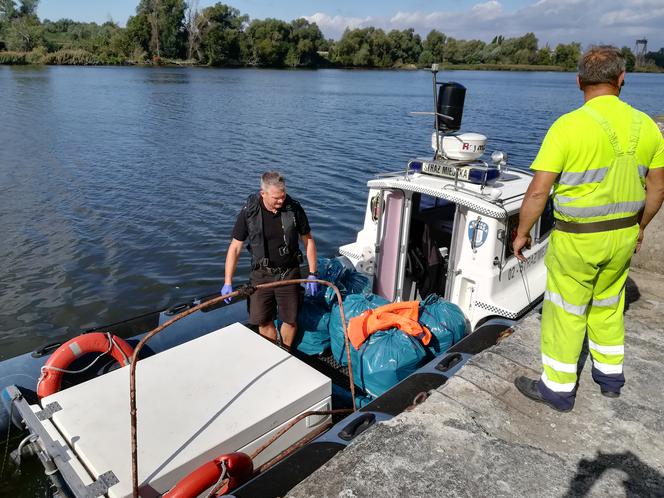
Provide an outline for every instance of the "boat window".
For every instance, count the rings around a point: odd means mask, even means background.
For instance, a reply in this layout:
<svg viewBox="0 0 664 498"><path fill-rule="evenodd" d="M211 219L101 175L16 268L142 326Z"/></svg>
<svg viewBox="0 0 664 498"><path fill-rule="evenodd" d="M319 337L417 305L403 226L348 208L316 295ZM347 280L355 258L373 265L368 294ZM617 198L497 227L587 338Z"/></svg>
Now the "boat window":
<svg viewBox="0 0 664 498"><path fill-rule="evenodd" d="M448 200L423 194L421 194L419 204L419 212L424 213L430 210L447 206L451 204Z"/></svg>
<svg viewBox="0 0 664 498"><path fill-rule="evenodd" d="M513 250L512 244L516 236L519 223L519 213L515 213L510 215L508 219L506 236L504 241L505 245L505 259L506 259L514 255Z"/></svg>
<svg viewBox="0 0 664 498"><path fill-rule="evenodd" d="M554 223L553 207L553 203L551 199L549 199L546 204L543 212L541 216L540 221L538 233L538 240L543 238L553 229Z"/></svg>

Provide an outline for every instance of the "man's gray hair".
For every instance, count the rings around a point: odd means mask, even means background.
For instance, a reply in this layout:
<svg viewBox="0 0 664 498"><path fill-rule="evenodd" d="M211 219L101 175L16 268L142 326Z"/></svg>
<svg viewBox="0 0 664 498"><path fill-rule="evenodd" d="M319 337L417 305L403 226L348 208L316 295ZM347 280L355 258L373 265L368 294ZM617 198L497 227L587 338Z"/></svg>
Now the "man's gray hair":
<svg viewBox="0 0 664 498"><path fill-rule="evenodd" d="M276 187L283 190L286 187L285 183L285 179L279 172L275 171L269 171L262 174L261 180L261 188L264 192L270 187Z"/></svg>
<svg viewBox="0 0 664 498"><path fill-rule="evenodd" d="M620 51L616 47L608 45L602 45L592 47L582 55L579 62L578 71L579 80L582 85L611 84L616 85L620 74L625 71L626 66L624 57Z"/></svg>

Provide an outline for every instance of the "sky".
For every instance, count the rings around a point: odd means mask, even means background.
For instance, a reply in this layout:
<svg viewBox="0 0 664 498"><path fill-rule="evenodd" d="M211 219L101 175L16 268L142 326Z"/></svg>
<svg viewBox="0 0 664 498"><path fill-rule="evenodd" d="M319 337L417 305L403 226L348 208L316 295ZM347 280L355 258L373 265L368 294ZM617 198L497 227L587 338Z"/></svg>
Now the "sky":
<svg viewBox="0 0 664 498"><path fill-rule="evenodd" d="M276 18L288 21L301 17L317 23L326 37L338 39L346 28L375 26L386 30L412 28L424 36L434 28L458 39L479 39L487 42L499 34L507 37L520 36L528 32L534 32L541 46L547 43L553 47L559 43L580 42L584 48L592 44L610 44L634 48L636 39L648 38L648 51L655 51L664 46L664 0L465 0L251 0L227 0L223 2L233 6L252 19ZM138 0L40 0L38 14L41 19L69 18L77 21L102 23L111 20L124 27L128 16L134 15ZM199 9L215 4L215 0L198 0Z"/></svg>

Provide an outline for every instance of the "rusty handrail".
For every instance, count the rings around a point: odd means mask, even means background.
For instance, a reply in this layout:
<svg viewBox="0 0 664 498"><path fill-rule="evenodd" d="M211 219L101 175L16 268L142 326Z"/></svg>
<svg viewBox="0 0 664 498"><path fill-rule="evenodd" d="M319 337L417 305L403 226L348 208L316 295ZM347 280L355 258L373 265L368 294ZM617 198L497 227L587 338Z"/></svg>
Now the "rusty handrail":
<svg viewBox="0 0 664 498"><path fill-rule="evenodd" d="M356 411L355 391L346 319L341 295L337 287L328 281L317 279L293 279L255 285L248 288L237 290L231 293L219 296L195 306L176 315L172 318L149 332L139 341L131 357L130 372L130 402L132 469L132 490L133 498L139 498L138 472L137 429L136 384L135 380L138 355L145 344L149 339L177 321L195 312L221 302L226 299L252 293L257 289L279 287L279 286L314 282L331 287L334 291L339 304L343 330L349 371L349 381L353 407L353 411Z"/></svg>

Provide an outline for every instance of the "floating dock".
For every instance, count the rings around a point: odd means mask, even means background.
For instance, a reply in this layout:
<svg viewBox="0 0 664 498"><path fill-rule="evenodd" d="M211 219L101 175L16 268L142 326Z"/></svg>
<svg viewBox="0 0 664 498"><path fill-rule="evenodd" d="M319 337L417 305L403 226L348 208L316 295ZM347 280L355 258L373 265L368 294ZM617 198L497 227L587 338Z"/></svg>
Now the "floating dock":
<svg viewBox="0 0 664 498"><path fill-rule="evenodd" d="M632 270L627 286L625 365L626 384L619 399L603 397L591 377L591 360L586 348L582 358L583 367L575 408L571 413L560 413L522 396L512 384L517 375L536 377L540 374L540 315L535 311L520 322L510 337L473 358L448 382L433 392L423 404L388 421L376 425L290 492L291 497L377 497L390 496L425 497L445 496L494 497L532 496L543 497L611 496L622 497L664 497L664 276L641 270Z"/></svg>

